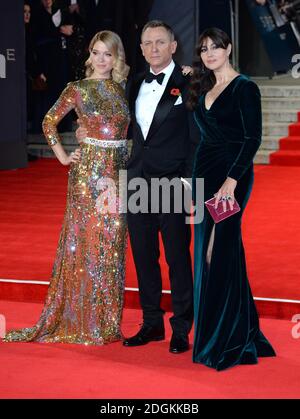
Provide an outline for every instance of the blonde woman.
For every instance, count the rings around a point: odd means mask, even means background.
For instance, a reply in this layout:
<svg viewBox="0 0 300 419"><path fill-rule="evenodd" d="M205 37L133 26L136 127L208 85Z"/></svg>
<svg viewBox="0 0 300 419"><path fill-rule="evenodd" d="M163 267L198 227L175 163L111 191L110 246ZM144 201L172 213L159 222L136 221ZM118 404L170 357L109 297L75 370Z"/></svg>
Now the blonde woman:
<svg viewBox="0 0 300 419"><path fill-rule="evenodd" d="M104 208L108 200L102 199L105 192L107 179L116 185L115 191L118 192L119 170L125 168L127 156L127 144L126 135L129 122L129 113L124 91L125 84L129 69L125 62L123 45L118 35L110 31L103 31L96 34L90 44L90 55L86 63L86 79L69 83L58 100L45 116L43 123L44 134L59 161L64 165L70 165L67 198L67 206L47 298L40 319L34 327L9 332L4 340L8 342L19 341L55 342L100 345L121 339L120 325L123 303L125 269L126 223L124 215L119 212L119 197L117 193L114 207ZM83 127L87 129L87 135L76 151L68 155L61 145L57 130L58 123L71 109L75 109Z"/></svg>

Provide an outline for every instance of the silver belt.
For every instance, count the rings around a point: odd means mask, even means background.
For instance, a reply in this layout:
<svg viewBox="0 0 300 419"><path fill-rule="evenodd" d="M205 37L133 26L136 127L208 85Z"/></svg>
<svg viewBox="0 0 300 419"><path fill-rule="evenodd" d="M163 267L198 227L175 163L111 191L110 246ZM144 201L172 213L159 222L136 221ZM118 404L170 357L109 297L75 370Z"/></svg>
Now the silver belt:
<svg viewBox="0 0 300 419"><path fill-rule="evenodd" d="M123 147L127 146L127 141L126 139L116 140L102 140L94 138L88 137L87 137L81 141L82 143L95 145L100 147L109 148L109 147L114 148Z"/></svg>

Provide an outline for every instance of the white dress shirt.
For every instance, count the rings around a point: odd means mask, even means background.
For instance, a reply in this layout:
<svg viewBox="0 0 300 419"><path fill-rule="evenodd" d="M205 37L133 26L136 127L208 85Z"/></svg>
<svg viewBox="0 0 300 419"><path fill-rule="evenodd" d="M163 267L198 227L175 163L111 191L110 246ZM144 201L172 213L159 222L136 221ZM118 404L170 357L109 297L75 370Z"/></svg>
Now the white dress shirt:
<svg viewBox="0 0 300 419"><path fill-rule="evenodd" d="M165 90L166 86L173 71L175 67L173 59L170 64L164 69L160 71L165 74L163 81L161 85L155 79L150 83L142 82L136 101L136 119L141 128L145 140L146 139L158 104ZM150 72L154 73L150 67Z"/></svg>
<svg viewBox="0 0 300 419"><path fill-rule="evenodd" d="M52 20L55 26L58 27L61 25L62 17L61 11L59 8L56 13L52 15Z"/></svg>

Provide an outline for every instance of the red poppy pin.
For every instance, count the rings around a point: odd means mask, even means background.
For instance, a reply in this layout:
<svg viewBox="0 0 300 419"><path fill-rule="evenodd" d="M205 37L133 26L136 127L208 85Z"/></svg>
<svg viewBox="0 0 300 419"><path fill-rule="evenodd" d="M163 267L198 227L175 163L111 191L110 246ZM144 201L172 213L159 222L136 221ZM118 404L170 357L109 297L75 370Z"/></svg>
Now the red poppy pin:
<svg viewBox="0 0 300 419"><path fill-rule="evenodd" d="M181 96L181 93L179 89L177 88L172 88L170 92L171 95L176 96Z"/></svg>

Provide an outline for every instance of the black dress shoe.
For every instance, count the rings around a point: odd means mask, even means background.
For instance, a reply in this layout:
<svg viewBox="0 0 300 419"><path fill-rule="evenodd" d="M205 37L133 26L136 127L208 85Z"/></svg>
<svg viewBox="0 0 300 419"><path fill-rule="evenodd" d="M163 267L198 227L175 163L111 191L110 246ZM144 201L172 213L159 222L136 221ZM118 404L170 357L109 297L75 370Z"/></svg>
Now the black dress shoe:
<svg viewBox="0 0 300 419"><path fill-rule="evenodd" d="M184 335L179 335L173 334L170 342L170 346L169 351L172 353L177 354L185 352L188 350L189 350L189 343L188 336Z"/></svg>
<svg viewBox="0 0 300 419"><path fill-rule="evenodd" d="M129 347L145 345L151 341L160 341L165 339L165 332L163 327L156 327L147 325L143 325L139 332L137 334L130 338L128 338L123 341L123 345Z"/></svg>

